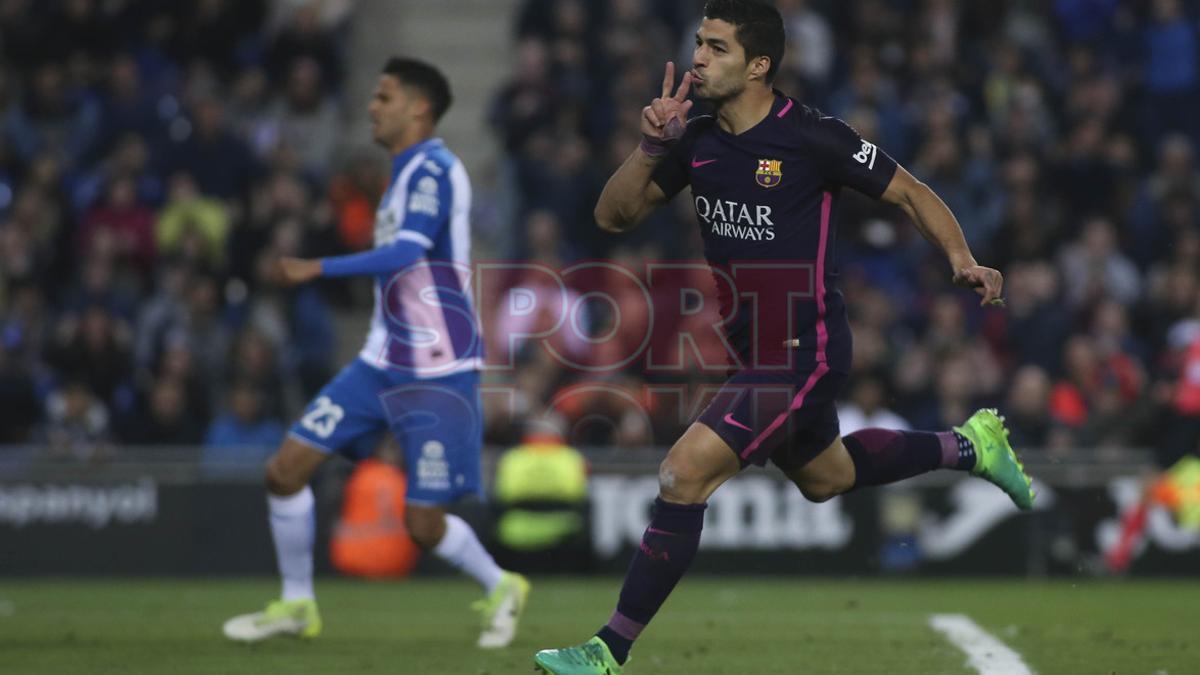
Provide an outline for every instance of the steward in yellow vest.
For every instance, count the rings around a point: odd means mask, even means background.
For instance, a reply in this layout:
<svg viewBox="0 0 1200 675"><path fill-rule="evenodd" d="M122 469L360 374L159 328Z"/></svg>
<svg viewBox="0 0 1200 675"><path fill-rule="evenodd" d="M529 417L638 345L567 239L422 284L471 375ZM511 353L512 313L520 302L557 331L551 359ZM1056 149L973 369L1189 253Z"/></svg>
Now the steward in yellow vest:
<svg viewBox="0 0 1200 675"><path fill-rule="evenodd" d="M503 550L497 558L506 557L516 565L513 569L548 570L566 566L576 571L590 562L590 544L587 537L588 501L587 463L580 452L567 444L554 421L542 419L528 424L523 442L502 455L497 466L493 494L498 513L495 535L498 546Z"/></svg>

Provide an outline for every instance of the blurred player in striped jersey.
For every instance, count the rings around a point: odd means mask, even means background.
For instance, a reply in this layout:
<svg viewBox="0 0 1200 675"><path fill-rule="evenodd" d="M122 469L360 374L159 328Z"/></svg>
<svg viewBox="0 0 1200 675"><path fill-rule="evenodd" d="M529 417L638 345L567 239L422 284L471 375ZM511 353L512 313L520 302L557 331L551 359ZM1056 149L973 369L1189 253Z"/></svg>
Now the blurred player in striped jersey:
<svg viewBox="0 0 1200 675"><path fill-rule="evenodd" d="M392 154L391 183L376 213L373 251L322 259L283 258L277 264L279 280L295 285L326 276L367 275L375 278L375 305L369 334L359 355L319 392L266 466L271 531L282 579L282 596L263 611L234 617L224 624L224 635L238 641L256 641L283 634L316 637L322 629L313 590L314 496L308 484L316 469L335 452L357 461L371 452L380 433L392 432L402 448L408 477L406 525L416 543L479 582L487 595L475 605L484 622L478 645L485 648L503 647L512 640L530 587L524 577L500 569L466 521L445 511L448 503L481 491L480 460L482 421L478 388L483 347L468 285L470 182L461 162L434 134L435 126L451 103L449 85L437 68L420 61L393 57L383 69L369 107L374 139Z"/></svg>

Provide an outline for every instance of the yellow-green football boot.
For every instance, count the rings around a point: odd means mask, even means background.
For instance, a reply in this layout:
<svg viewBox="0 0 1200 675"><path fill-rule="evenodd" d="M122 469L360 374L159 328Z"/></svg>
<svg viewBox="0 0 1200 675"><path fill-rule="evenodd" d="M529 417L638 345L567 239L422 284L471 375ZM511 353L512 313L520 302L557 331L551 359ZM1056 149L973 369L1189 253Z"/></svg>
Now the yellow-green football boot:
<svg viewBox="0 0 1200 675"><path fill-rule="evenodd" d="M1004 423L1004 419L996 409L987 408L976 411L961 427L954 427L954 431L969 439L975 448L976 462L970 473L985 479L994 484L1008 494L1015 504L1022 510L1032 509L1035 495L1031 487L1031 480L1008 441L1009 432Z"/></svg>
<svg viewBox="0 0 1200 675"><path fill-rule="evenodd" d="M232 640L244 642L256 642L280 635L289 635L309 639L317 637L321 633L322 623L315 600L305 599L271 601L264 611L236 616L224 623L223 630L225 636Z"/></svg>

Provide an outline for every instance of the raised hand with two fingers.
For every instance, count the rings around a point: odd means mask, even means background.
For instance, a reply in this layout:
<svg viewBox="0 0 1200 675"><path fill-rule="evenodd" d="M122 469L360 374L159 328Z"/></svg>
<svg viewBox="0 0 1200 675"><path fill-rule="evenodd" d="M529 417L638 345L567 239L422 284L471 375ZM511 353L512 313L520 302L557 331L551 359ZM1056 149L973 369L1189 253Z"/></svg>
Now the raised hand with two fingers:
<svg viewBox="0 0 1200 675"><path fill-rule="evenodd" d="M685 72L681 82L673 95L671 91L675 84L675 67L673 62L668 61L665 69L661 96L652 100L642 111L641 130L643 135L642 150L648 155L655 157L665 154L670 143L679 139L683 134L688 113L694 103L687 98L691 83L691 72Z"/></svg>

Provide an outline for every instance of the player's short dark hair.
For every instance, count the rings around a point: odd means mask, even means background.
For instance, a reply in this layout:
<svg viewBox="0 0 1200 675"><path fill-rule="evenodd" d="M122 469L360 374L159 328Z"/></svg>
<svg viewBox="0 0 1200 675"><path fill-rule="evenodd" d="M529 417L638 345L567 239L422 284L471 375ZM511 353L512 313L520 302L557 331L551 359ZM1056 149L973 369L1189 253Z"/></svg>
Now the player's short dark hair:
<svg viewBox="0 0 1200 675"><path fill-rule="evenodd" d="M782 16L776 7L761 0L708 0L704 6L703 17L710 19L720 19L736 27L735 37L744 48L748 61L764 55L771 60L765 79L768 84L773 81L781 63L784 51L786 38Z"/></svg>
<svg viewBox="0 0 1200 675"><path fill-rule="evenodd" d="M396 77L403 84L421 92L430 102L435 123L440 120L452 103L452 97L448 81L440 71L431 64L414 59L401 57L392 57L385 64L382 73Z"/></svg>

